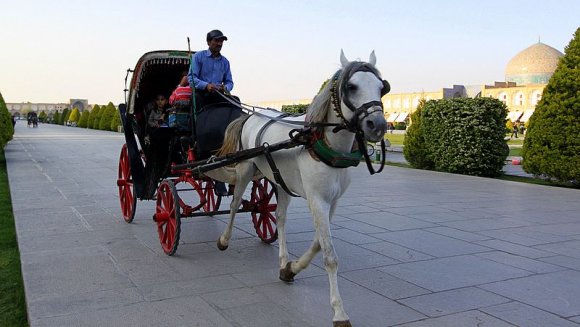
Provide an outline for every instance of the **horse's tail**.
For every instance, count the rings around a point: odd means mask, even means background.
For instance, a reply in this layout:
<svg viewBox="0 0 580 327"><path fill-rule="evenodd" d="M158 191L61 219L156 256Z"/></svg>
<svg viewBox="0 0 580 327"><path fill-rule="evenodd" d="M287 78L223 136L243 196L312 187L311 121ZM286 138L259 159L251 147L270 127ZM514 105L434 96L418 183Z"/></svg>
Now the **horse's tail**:
<svg viewBox="0 0 580 327"><path fill-rule="evenodd" d="M240 141L242 129L245 122L250 116L248 115L243 115L231 122L228 126L226 130L223 144L221 148L217 152L217 156L220 157L235 152Z"/></svg>

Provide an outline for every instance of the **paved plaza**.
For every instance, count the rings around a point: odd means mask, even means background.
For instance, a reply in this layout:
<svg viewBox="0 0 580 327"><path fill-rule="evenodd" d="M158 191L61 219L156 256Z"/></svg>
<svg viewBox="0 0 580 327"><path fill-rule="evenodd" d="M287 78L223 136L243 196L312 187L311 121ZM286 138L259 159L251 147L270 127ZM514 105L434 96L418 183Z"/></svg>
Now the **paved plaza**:
<svg viewBox="0 0 580 327"><path fill-rule="evenodd" d="M124 141L123 134L43 124L33 130L20 120L13 140L5 148L29 316L30 326L222 326L226 327L331 326L332 312L329 300L329 285L320 254L315 258L312 265L297 276L293 285L278 280L278 244L266 245L255 236L249 213L238 214L233 238L227 251L220 252L214 243L225 227L227 216L189 218L183 221L179 248L173 257L166 256L161 249L152 216L155 204L151 201L138 202L135 221L128 225L121 217L116 181L119 154ZM381 174L370 176L364 164L352 169L352 185L342 199L332 224L334 243L339 259L339 285L345 308L354 327L379 327L394 326L417 327L525 326L529 327L580 326L580 190L551 187L387 166ZM304 199L292 201L287 224L289 250L293 256L301 255L313 239L313 224Z"/></svg>

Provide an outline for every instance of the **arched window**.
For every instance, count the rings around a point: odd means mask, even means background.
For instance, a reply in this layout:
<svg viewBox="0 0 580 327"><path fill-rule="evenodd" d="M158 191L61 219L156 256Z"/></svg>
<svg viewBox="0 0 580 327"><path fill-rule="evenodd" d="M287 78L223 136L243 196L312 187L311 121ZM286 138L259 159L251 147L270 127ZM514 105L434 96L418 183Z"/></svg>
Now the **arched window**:
<svg viewBox="0 0 580 327"><path fill-rule="evenodd" d="M394 102L393 107L396 108L400 108L401 104L400 101L401 100L397 98L397 99L394 100Z"/></svg>
<svg viewBox="0 0 580 327"><path fill-rule="evenodd" d="M519 91L521 92L516 93L516 94L513 99L513 105L519 106L523 105L524 97L523 92Z"/></svg>
<svg viewBox="0 0 580 327"><path fill-rule="evenodd" d="M505 104L507 103L507 94L504 92L503 92L498 95L498 99Z"/></svg>
<svg viewBox="0 0 580 327"><path fill-rule="evenodd" d="M537 104L541 99L542 95L542 91L540 90L535 90L532 92L531 99L531 104L534 106L538 105Z"/></svg>
<svg viewBox="0 0 580 327"><path fill-rule="evenodd" d="M409 108L409 98L405 98L403 101L403 107L405 108Z"/></svg>

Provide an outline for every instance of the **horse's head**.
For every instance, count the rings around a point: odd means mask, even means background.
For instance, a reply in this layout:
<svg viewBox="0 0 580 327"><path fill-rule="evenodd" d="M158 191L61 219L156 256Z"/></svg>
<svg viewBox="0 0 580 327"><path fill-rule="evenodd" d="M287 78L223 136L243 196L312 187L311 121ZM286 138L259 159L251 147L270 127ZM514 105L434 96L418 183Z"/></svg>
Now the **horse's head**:
<svg viewBox="0 0 580 327"><path fill-rule="evenodd" d="M375 66L376 62L376 57L373 51L370 55L369 61L365 62L355 61L351 62L346 59L341 49L340 61L341 59L342 69L338 71L330 82L333 83L332 90L332 102L337 115L343 119L348 129L353 132L362 131L367 141L376 142L381 141L387 129L387 123L384 117L383 108L381 98L390 91L390 87L389 83L381 78L381 74Z"/></svg>

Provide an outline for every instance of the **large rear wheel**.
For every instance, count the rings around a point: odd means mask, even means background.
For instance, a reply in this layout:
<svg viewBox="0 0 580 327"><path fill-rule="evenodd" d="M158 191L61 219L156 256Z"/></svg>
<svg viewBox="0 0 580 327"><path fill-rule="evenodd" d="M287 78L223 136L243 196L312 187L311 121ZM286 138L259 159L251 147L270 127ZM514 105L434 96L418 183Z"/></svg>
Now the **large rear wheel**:
<svg viewBox="0 0 580 327"><path fill-rule="evenodd" d="M216 195L214 189L215 191L215 182L211 179L203 179L198 181L201 189L203 193L203 198L205 199L205 203L202 208L204 212L208 213L209 216L213 216L213 212L218 211L221 203L222 196Z"/></svg>
<svg viewBox="0 0 580 327"><path fill-rule="evenodd" d="M130 161L128 153L127 144L124 144L122 148L119 160L117 185L119 190L119 196L122 214L124 219L127 223L131 223L134 219L136 206L135 187L133 182Z"/></svg>
<svg viewBox="0 0 580 327"><path fill-rule="evenodd" d="M269 244L277 240L278 236L276 224L276 220L274 213L277 207L276 196L277 191L275 186L270 181L265 178L253 182L250 201L254 208L251 213L255 230L259 238L264 242Z"/></svg>
<svg viewBox="0 0 580 327"><path fill-rule="evenodd" d="M168 255L173 255L176 251L178 246L180 235L180 210L178 209L179 199L174 183L170 180L165 180L160 183L157 191L156 210L154 218L157 224L159 238L163 251Z"/></svg>

